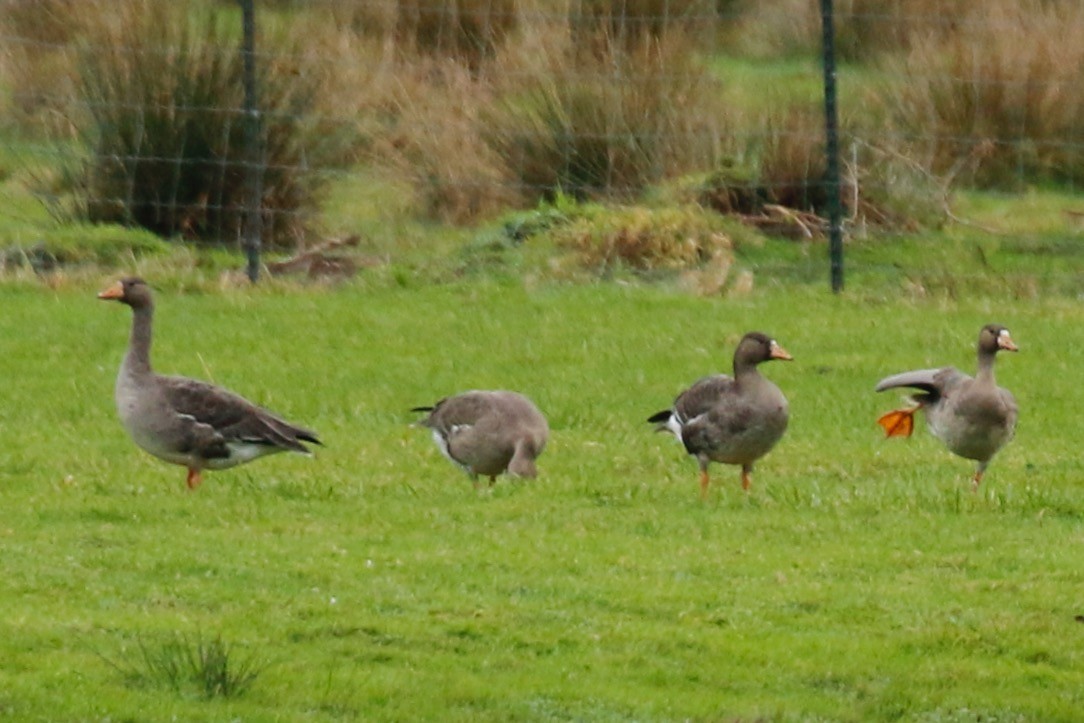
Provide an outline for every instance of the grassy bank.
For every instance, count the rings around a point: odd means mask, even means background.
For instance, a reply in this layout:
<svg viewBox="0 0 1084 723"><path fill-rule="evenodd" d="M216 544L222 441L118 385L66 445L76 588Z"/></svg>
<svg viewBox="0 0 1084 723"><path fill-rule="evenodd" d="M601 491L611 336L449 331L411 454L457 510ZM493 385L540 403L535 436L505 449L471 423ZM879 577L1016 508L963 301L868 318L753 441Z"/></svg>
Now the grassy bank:
<svg viewBox="0 0 1084 723"><path fill-rule="evenodd" d="M1083 704L1080 644L1084 491L1075 429L1082 310L1073 299L1003 301L984 294L895 300L867 293L831 298L820 289L763 289L741 300L698 299L657 288L594 285L571 287L484 282L407 289L386 285L301 290L284 286L218 291L171 280L160 289L155 358L160 370L213 379L318 430L326 443L314 459L281 456L210 476L195 495L183 490L183 471L143 455L126 439L112 409L112 382L128 332L128 311L93 300L96 280L52 290L19 282L0 287L0 429L0 525L6 568L0 588L0 711L15 719L83 720L590 719L1071 720ZM753 327L773 333L797 359L765 369L791 399L792 429L758 468L750 494L741 493L734 468L715 467L710 502L697 501L695 463L643 421L697 375L725 369L740 333ZM999 381L1014 391L1023 409L1016 441L995 460L978 495L968 492L969 463L950 456L924 431L908 442L883 442L873 419L898 400L871 392L884 373L948 363L973 369L973 343L981 323L1007 323L1023 351L999 363ZM547 414L554 432L534 483L502 482L480 495L411 422L410 407L470 387L511 387L526 392ZM245 695L207 699L192 685L173 686L149 671L145 653L165 650L178 637L226 640L235 666L249 660L260 673Z"/></svg>

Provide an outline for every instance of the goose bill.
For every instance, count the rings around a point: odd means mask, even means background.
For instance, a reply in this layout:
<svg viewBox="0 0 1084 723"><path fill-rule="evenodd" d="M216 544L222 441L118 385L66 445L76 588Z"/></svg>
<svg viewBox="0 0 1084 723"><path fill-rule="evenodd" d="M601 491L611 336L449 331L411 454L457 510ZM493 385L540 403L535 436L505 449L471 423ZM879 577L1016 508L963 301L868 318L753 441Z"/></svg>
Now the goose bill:
<svg viewBox="0 0 1084 723"><path fill-rule="evenodd" d="M103 300L114 300L123 298L124 294L124 290L122 282L118 281L113 284L99 293L98 293L97 298Z"/></svg>

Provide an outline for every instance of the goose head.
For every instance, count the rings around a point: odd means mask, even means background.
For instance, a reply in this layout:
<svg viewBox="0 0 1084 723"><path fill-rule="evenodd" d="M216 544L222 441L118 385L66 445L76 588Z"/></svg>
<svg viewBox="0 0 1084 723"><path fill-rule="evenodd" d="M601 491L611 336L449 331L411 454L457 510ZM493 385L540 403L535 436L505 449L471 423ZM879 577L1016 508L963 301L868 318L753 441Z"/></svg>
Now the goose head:
<svg viewBox="0 0 1084 723"><path fill-rule="evenodd" d="M790 361L794 358L779 344L772 338L760 332L750 332L745 335L739 344L735 353L735 368L755 366L763 362L774 360L781 360Z"/></svg>
<svg viewBox="0 0 1084 723"><path fill-rule="evenodd" d="M978 348L980 355L987 355L992 356L1001 351L1017 352L1018 348L1013 341L1007 328L998 324L988 324L981 329L978 342Z"/></svg>
<svg viewBox="0 0 1084 723"><path fill-rule="evenodd" d="M142 278L134 277L127 277L117 281L106 289L97 294L97 298L101 300L113 300L128 305L134 309L147 308L153 305L151 289Z"/></svg>

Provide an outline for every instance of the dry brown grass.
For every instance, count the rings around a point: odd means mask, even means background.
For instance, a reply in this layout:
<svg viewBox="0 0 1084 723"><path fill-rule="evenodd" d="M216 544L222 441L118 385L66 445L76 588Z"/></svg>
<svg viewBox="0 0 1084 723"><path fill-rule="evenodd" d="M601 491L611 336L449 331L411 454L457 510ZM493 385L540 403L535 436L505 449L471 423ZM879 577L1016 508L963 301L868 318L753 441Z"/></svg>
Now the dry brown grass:
<svg viewBox="0 0 1084 723"><path fill-rule="evenodd" d="M722 107L719 87L701 63L702 51L764 55L818 53L821 25L816 3L688 0L391 0L376 2L283 0L262 5L261 28L273 112L297 119L306 144L278 143L282 166L305 166L321 172L360 159L389 166L412 185L420 214L443 221L468 223L561 194L628 201L666 178L715 170L731 157L742 173L717 175L706 188L712 202L746 214L767 203L824 213L821 108L793 108L784 92L765 116L741 121L745 109ZM904 207L950 177L1002 185L1030 178L1083 180L1084 88L1077 80L1084 65L1084 36L1078 3L1067 0L993 0L976 7L962 0L842 0L837 3L839 48L847 58L877 57L891 85L882 95L897 132L871 126L866 140L844 148L852 182L843 198L850 211L909 225ZM71 57L82 57L83 91L92 86L98 101L123 105L113 91L144 100L176 95L162 69L121 66L170 41L152 21L140 38L122 36L115 20L123 7L163 8L150 0L44 0L0 4L3 28L26 41L5 50L8 79L28 118L63 118L71 127ZM167 231L194 221L229 230L234 221L206 219L207 210L229 206L228 198L171 189L143 202L173 209L176 218L154 221ZM272 219L302 219L312 194L283 183L268 194L285 211ZM111 205L102 218L130 218L122 206L131 181L100 194ZM322 162L323 140L354 142L349 152ZM720 14L731 27L727 42L710 44ZM210 2L222 17L234 18L232 1ZM177 144L153 147L155 157L171 158ZM165 129L168 112L145 117ZM102 118L101 127L122 126L118 118ZM751 95L762 100L770 90L757 88ZM231 35L220 49L232 53Z"/></svg>
<svg viewBox="0 0 1084 723"><path fill-rule="evenodd" d="M896 75L907 78L899 88L890 88L887 97L910 153L937 172L984 185L1008 186L1041 179L1078 182L1084 180L1084 85L1079 81L1084 70L1084 7L1077 3L1053 3L1030 1L988 3L960 23L957 34L916 44L906 58L891 67Z"/></svg>
<svg viewBox="0 0 1084 723"><path fill-rule="evenodd" d="M564 192L578 198L599 197L629 199L660 178L699 167L718 155L718 140L725 118L716 84L694 58L689 43L675 32L660 40L646 36L632 47L614 45L600 55L579 52L572 42L567 16L535 15L550 22L527 26L481 71L454 58L398 60L394 120L380 153L412 180L423 212L430 217L462 223L487 216L513 205L530 205Z"/></svg>
<svg viewBox="0 0 1084 723"><path fill-rule="evenodd" d="M466 223L519 204L522 200L499 156L484 142L482 115L493 97L488 83L475 77L464 65L450 60L421 59L412 64L399 66L397 91L394 98L396 120L391 131L375 148L381 162L389 163L411 182L414 189L419 212L429 218L454 223Z"/></svg>
<svg viewBox="0 0 1084 723"><path fill-rule="evenodd" d="M646 41L667 42L677 35L682 42L702 46L713 39L718 16L715 0L572 0L568 4L568 25L573 44L577 50L604 56L618 49L634 50Z"/></svg>
<svg viewBox="0 0 1084 723"><path fill-rule="evenodd" d="M71 91L69 65L66 54L68 44L86 30L84 23L92 20L77 12L79 0L7 0L0 4L0 31L6 39L0 48L3 73L10 90L12 118L30 131L44 123L55 122L55 113L66 104Z"/></svg>
<svg viewBox="0 0 1084 723"><path fill-rule="evenodd" d="M65 47L74 92L61 110L72 145L86 155L67 164L71 202L63 209L84 220L138 225L161 235L232 243L238 238L245 201L245 124L243 119L239 35L236 23L193 2L175 2L166 9L152 0L87 1L71 8L83 32ZM344 160L345 139L311 114L315 88L298 46L298 35L267 33L265 39L281 51L263 63L261 80L264 240L269 246L292 246L302 240L325 177L311 172L312 167L328 170Z"/></svg>
<svg viewBox="0 0 1084 723"><path fill-rule="evenodd" d="M986 7L989 3L977 4L967 0L838 0L834 3L836 51L842 60L867 60L908 49L917 41L943 37L955 33L960 20L974 8ZM819 3L806 0L779 0L771 2L757 2L750 0L742 4L734 20L725 24L727 43L739 49L741 53L759 57L804 55L815 56L820 53L822 42L822 23Z"/></svg>
<svg viewBox="0 0 1084 723"><path fill-rule="evenodd" d="M639 193L645 186L668 176L701 167L718 155L718 141L727 120L717 84L698 63L679 34L664 40L645 39L633 48L612 47L600 56L579 54L554 45L547 47L544 62L519 66L522 70L501 86L501 102L490 116L486 136L529 196L548 198L560 190L580 198L607 196L626 199Z"/></svg>
<svg viewBox="0 0 1084 723"><path fill-rule="evenodd" d="M320 16L329 18L334 26L374 40L405 59L420 54L436 58L453 58L477 69L499 49L505 40L519 25L521 14L515 0L322 0L320 3L293 3L295 17Z"/></svg>

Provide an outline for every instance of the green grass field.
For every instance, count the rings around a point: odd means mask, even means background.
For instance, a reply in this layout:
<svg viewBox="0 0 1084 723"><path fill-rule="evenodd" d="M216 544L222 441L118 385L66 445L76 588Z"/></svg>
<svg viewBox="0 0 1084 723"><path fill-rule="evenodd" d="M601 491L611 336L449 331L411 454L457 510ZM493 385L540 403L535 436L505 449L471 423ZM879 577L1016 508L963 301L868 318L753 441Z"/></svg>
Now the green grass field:
<svg viewBox="0 0 1084 723"><path fill-rule="evenodd" d="M287 454L208 476L200 491L185 491L183 469L158 462L129 443L113 411L112 386L131 320L127 308L93 299L108 274L50 289L18 280L0 285L0 531L4 571L0 583L0 716L12 720L887 720L954 721L1076 720L1084 704L1084 480L1078 443L1082 305L1071 295L1025 301L988 293L936 294L917 300L866 291L833 297L820 286L763 286L744 299L695 299L664 287L610 284L570 286L483 281L412 288L360 282L336 289L212 289L171 279L159 285L155 362L160 371L210 378L319 431L326 444L313 459ZM710 501L698 501L695 462L643 420L699 375L728 368L735 341L750 328L774 334L797 360L764 368L790 398L793 419L786 438L757 468L751 493L741 492L736 468L714 466ZM914 439L884 441L874 419L899 399L871 392L876 379L894 371L951 363L972 371L977 330L988 320L1008 324L1022 351L999 361L999 381L1014 391L1023 409L1016 439L993 463L978 494L969 492L970 462L949 456L921 426ZM510 387L530 395L548 415L553 433L535 482L502 481L480 494L440 454L408 409L457 390ZM194 684L165 681L148 662L176 642L219 639L229 646L231 666L252 665L258 676L242 695L206 697Z"/></svg>

